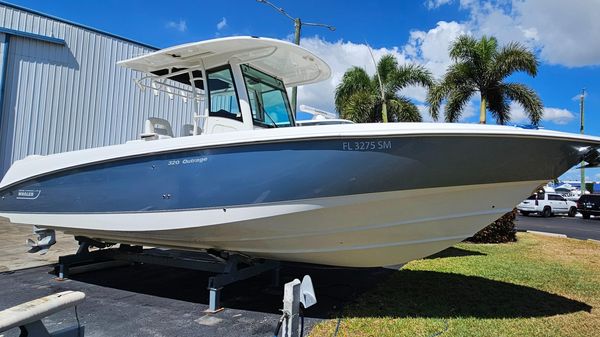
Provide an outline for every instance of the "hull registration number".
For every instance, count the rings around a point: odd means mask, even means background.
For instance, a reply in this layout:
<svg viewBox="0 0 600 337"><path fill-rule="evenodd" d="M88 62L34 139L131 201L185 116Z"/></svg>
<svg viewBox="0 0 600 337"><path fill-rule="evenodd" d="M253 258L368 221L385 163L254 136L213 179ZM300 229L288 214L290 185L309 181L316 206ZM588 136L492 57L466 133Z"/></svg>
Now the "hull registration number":
<svg viewBox="0 0 600 337"><path fill-rule="evenodd" d="M347 151L361 151L380 150L391 149L392 145L391 141L356 141L354 142L342 142L342 150Z"/></svg>

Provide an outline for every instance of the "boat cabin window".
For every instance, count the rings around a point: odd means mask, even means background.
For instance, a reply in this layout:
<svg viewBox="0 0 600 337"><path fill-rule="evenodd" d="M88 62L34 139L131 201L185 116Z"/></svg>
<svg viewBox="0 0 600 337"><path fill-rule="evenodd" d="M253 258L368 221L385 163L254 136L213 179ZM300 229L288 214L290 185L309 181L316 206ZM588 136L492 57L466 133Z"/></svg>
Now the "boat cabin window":
<svg viewBox="0 0 600 337"><path fill-rule="evenodd" d="M242 121L242 116L239 107L237 94L231 70L229 66L225 66L207 71L208 86L209 92L209 116L229 118Z"/></svg>
<svg viewBox="0 0 600 337"><path fill-rule="evenodd" d="M262 72L247 65L242 65L241 67L247 90L254 124L263 127L285 127L294 125L293 117L284 84L281 80Z"/></svg>

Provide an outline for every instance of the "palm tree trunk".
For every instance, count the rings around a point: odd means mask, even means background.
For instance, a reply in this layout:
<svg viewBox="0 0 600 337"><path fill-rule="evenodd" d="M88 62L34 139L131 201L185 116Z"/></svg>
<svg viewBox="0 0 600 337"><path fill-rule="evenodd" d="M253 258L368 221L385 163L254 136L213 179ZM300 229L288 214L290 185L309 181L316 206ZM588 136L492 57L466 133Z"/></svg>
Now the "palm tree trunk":
<svg viewBox="0 0 600 337"><path fill-rule="evenodd" d="M482 96L481 98L480 109L480 124L486 124L486 101L485 97Z"/></svg>
<svg viewBox="0 0 600 337"><path fill-rule="evenodd" d="M382 106L382 119L383 123L387 123L388 121L387 112L387 108L385 100L384 99Z"/></svg>

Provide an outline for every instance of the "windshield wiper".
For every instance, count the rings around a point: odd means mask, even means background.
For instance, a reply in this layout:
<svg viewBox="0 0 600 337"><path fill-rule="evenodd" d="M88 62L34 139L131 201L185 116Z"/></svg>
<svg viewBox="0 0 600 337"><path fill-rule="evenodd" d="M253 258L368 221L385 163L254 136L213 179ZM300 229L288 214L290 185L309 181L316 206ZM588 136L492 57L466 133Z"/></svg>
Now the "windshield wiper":
<svg viewBox="0 0 600 337"><path fill-rule="evenodd" d="M278 128L277 124L276 123L271 117L264 109L263 112L270 120L273 124L274 127L277 128Z"/></svg>

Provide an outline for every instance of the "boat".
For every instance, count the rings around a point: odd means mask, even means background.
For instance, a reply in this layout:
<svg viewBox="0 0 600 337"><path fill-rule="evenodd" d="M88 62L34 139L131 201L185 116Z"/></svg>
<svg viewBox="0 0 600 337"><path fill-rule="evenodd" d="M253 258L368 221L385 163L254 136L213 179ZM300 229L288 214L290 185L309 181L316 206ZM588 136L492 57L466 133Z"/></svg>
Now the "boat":
<svg viewBox="0 0 600 337"><path fill-rule="evenodd" d="M554 187L555 192L559 194L565 198L566 199L572 201L577 202L582 194L581 190L579 188L575 187L568 183L565 183L558 186ZM584 194L590 194L586 190L587 193Z"/></svg>
<svg viewBox="0 0 600 337"><path fill-rule="evenodd" d="M15 223L33 225L48 231L59 231L98 243L143 245L188 250L205 250L240 253L252 258L354 267L393 266L436 253L465 239L509 211L530 193L584 160L587 167L599 165L600 138L540 129L475 124L399 123L312 125L297 127L285 88L324 81L330 77L330 68L321 58L300 46L273 39L250 37L229 37L181 45L123 61L118 64L144 74L137 83L147 93L161 92L187 100L196 107L180 136L175 138L169 122L155 118L148 119L140 138L123 144L43 156L31 156L14 163L0 183L0 215Z"/></svg>

